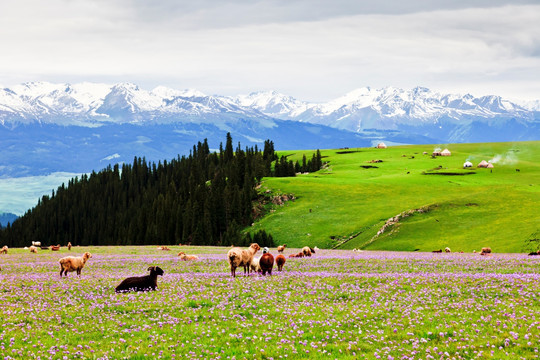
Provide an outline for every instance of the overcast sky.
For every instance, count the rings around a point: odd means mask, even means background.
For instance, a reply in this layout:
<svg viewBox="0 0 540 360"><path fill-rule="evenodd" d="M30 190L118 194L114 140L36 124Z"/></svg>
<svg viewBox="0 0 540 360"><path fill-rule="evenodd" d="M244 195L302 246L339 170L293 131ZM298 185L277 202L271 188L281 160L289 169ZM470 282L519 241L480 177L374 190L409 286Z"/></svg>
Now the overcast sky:
<svg viewBox="0 0 540 360"><path fill-rule="evenodd" d="M274 90L308 101L327 101L360 87L369 86L376 88L388 86L407 88L422 86L444 92L479 95L495 94L514 99L540 99L540 1L481 0L394 0L390 1L332 0L158 0L1 0L0 5L0 86L8 86L29 81L42 81L75 83L84 81L112 83L131 82L149 90L160 84L179 89L193 88L209 94L234 95L260 90Z"/></svg>

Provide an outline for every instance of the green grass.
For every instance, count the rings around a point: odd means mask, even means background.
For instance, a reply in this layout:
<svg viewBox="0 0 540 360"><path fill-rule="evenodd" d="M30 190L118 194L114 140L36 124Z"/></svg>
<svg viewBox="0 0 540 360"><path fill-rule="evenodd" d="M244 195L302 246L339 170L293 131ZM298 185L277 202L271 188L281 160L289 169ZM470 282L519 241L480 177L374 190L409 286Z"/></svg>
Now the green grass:
<svg viewBox="0 0 540 360"><path fill-rule="evenodd" d="M329 248L385 250L426 251L447 247L457 251L471 252L488 245L498 252L526 252L525 242L534 233L540 230L540 153L540 142L519 142L513 143L457 144L446 146L453 152L451 157L430 157L434 145L397 146L385 149L361 148L347 154L340 150L322 150L323 161L328 161L328 168L315 173L289 178L264 178L261 191L271 190L273 194L292 193L298 198L281 206L274 206L274 211L257 221L250 231L264 229L272 234L278 243L298 247L306 245ZM387 219L405 211L432 205L437 205L433 211L412 216L403 220L390 231L374 238ZM463 163L469 158L475 166L482 160L489 161L497 156L501 157L494 169L462 169ZM302 154L311 155L309 151L283 152L293 160L301 160ZM382 163L368 163L380 159Z"/></svg>
<svg viewBox="0 0 540 360"><path fill-rule="evenodd" d="M538 294L540 287L538 268L540 258L517 254L498 254L483 256L476 254L321 250L311 258L287 259L284 270L265 277L258 275L230 277L225 247L174 247L172 252L159 251L154 246L138 247L73 248L71 255L89 251L94 255L84 267L80 278L71 273L68 278L58 278L58 259L71 252L63 249L59 252L41 251L36 255L22 249L10 249L7 255L0 255L0 302L2 306L2 320L0 324L0 357L18 359L48 358L61 359L95 359L250 358L355 359L394 358L425 359L430 357L465 359L535 358L538 354L540 339ZM158 279L158 291L116 294L113 289L124 277L144 274L148 265L159 265L166 273ZM176 255L179 250L199 255L201 260L194 263L180 261ZM286 256L300 250L286 248Z"/></svg>

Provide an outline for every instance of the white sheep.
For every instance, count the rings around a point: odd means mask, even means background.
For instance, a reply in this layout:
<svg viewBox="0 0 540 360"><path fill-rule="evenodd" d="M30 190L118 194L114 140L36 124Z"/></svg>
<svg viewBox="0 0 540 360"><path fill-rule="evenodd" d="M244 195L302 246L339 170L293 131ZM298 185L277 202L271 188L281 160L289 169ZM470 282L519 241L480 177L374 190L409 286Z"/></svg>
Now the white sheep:
<svg viewBox="0 0 540 360"><path fill-rule="evenodd" d="M37 253L38 251L37 252L37 247L33 245L32 244L29 249L31 253Z"/></svg>
<svg viewBox="0 0 540 360"><path fill-rule="evenodd" d="M76 271L78 276L80 277L81 271L88 259L92 257L91 253L86 252L80 257L69 256L62 258L59 261L61 269L60 274L61 278L63 273L67 278L67 272L71 272Z"/></svg>
<svg viewBox="0 0 540 360"><path fill-rule="evenodd" d="M243 266L244 270L244 274L249 274L249 268L254 255L260 250L260 246L256 243L252 243L248 249L241 249L237 247L232 248L228 251L227 256L231 269L231 276L235 277L236 269L238 267Z"/></svg>
<svg viewBox="0 0 540 360"><path fill-rule="evenodd" d="M251 262L250 266L250 270L254 272L259 272L261 271L260 264L260 257L254 258L256 257L254 257Z"/></svg>
<svg viewBox="0 0 540 360"><path fill-rule="evenodd" d="M32 245L37 247L41 247L41 242L39 241L32 241Z"/></svg>
<svg viewBox="0 0 540 360"><path fill-rule="evenodd" d="M447 253L451 253L451 249L448 247L446 247L444 251Z"/></svg>

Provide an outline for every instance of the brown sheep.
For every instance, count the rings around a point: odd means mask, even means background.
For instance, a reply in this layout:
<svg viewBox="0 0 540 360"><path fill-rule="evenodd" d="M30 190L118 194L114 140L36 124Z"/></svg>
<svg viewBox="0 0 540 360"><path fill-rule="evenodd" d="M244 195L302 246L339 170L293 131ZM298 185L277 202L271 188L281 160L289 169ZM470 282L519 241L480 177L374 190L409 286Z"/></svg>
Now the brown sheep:
<svg viewBox="0 0 540 360"><path fill-rule="evenodd" d="M69 251L71 250L72 246L71 242L68 242L67 247Z"/></svg>
<svg viewBox="0 0 540 360"><path fill-rule="evenodd" d="M261 256L259 263L263 275L266 275L267 271L271 276L274 263L274 257L270 253L266 253Z"/></svg>
<svg viewBox="0 0 540 360"><path fill-rule="evenodd" d="M312 249L310 247L306 246L302 248L302 252L304 256L309 257L312 255Z"/></svg>
<svg viewBox="0 0 540 360"><path fill-rule="evenodd" d="M29 247L30 252L33 253L37 253L38 251L37 252L37 247L36 247L33 245Z"/></svg>
<svg viewBox="0 0 540 360"><path fill-rule="evenodd" d="M234 247L228 251L227 256L231 269L231 276L235 277L236 269L238 267L243 266L245 275L249 275L249 268L254 255L260 250L260 246L256 243L252 243L248 249L243 249L236 247Z"/></svg>
<svg viewBox="0 0 540 360"><path fill-rule="evenodd" d="M286 259L283 255L279 254L281 255L276 256L275 261L279 272L283 270L283 267L286 261Z"/></svg>
<svg viewBox="0 0 540 360"><path fill-rule="evenodd" d="M277 251L280 253L283 253L287 245L285 244L283 245L281 245L277 247Z"/></svg>
<svg viewBox="0 0 540 360"><path fill-rule="evenodd" d="M481 250L480 255L490 255L492 251L490 247L483 247Z"/></svg>
<svg viewBox="0 0 540 360"><path fill-rule="evenodd" d="M446 247L444 251L447 253L451 253L451 249L448 247Z"/></svg>
<svg viewBox="0 0 540 360"><path fill-rule="evenodd" d="M0 254L7 254L8 252L8 246L7 245L3 246L0 250Z"/></svg>
<svg viewBox="0 0 540 360"><path fill-rule="evenodd" d="M190 261L199 260L199 257L195 255L188 255L184 253L186 252L179 252L178 255L180 258L180 260L186 261Z"/></svg>
<svg viewBox="0 0 540 360"><path fill-rule="evenodd" d="M67 272L71 272L76 271L78 276L80 277L81 271L88 259L92 257L91 253L86 252L80 257L69 256L62 258L59 261L61 267L60 274L61 278L63 273L67 278Z"/></svg>
<svg viewBox="0 0 540 360"><path fill-rule="evenodd" d="M59 244L55 246L53 245L51 245L50 248L52 251L58 251L60 250L60 246Z"/></svg>

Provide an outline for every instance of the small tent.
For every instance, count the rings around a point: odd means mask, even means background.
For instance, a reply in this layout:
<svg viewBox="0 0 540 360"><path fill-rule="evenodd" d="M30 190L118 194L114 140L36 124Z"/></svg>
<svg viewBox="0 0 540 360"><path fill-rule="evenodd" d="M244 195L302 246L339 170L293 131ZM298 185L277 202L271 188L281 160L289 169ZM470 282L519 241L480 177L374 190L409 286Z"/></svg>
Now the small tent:
<svg viewBox="0 0 540 360"><path fill-rule="evenodd" d="M467 161L463 164L463 168L472 168L473 164L469 161Z"/></svg>
<svg viewBox="0 0 540 360"><path fill-rule="evenodd" d="M451 156L451 152L447 149L445 149L439 154L442 156Z"/></svg>
<svg viewBox="0 0 540 360"><path fill-rule="evenodd" d="M488 164L488 162L484 160L482 160L478 165L477 167L480 168L487 168Z"/></svg>
<svg viewBox="0 0 540 360"><path fill-rule="evenodd" d="M488 165L486 167L491 169L494 168L493 164L492 163L488 163Z"/></svg>
<svg viewBox="0 0 540 360"><path fill-rule="evenodd" d="M432 156L441 156L441 149L439 148L437 148L433 151Z"/></svg>
<svg viewBox="0 0 540 360"><path fill-rule="evenodd" d="M380 143L378 143L377 148L382 149L383 149L387 148L386 144L382 142Z"/></svg>

